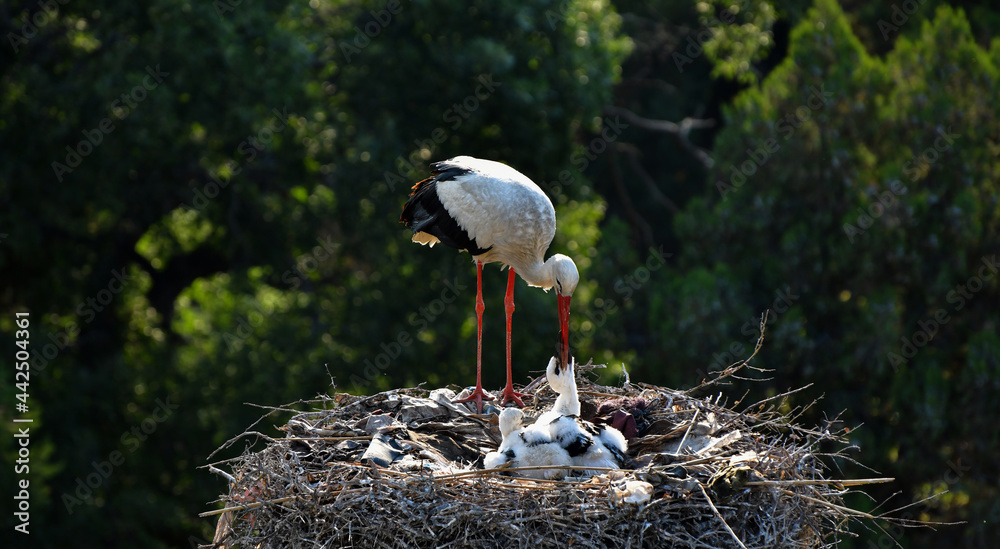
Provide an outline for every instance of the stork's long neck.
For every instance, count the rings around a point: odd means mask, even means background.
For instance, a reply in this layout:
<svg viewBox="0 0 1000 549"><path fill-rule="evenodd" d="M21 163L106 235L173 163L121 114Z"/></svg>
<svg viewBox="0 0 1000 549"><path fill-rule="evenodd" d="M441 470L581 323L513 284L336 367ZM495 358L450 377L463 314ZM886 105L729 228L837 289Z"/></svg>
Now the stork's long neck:
<svg viewBox="0 0 1000 549"><path fill-rule="evenodd" d="M567 385L562 389L553 406L553 410L557 411L563 415L570 415L579 416L581 409L576 381L574 372L570 370L567 375L568 381Z"/></svg>
<svg viewBox="0 0 1000 549"><path fill-rule="evenodd" d="M554 286L553 262L553 256L544 262L537 261L521 267L521 270L517 270L517 274L531 286L540 287L547 290Z"/></svg>

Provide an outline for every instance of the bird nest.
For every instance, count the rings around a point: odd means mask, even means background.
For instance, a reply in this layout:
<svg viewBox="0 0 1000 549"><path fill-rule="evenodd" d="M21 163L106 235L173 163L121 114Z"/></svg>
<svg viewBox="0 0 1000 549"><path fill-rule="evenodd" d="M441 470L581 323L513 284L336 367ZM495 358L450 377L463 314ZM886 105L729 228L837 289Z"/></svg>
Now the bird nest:
<svg viewBox="0 0 1000 549"><path fill-rule="evenodd" d="M716 548L833 547L846 534L850 519L875 518L844 506L842 499L855 485L892 479L836 480L827 465L847 451L846 429L835 429L836 421L812 429L796 423L804 408L789 407L790 391L747 405L737 401L729 406L719 392L705 397L712 385L746 367L746 361L730 367L696 389L681 391L626 381L621 387L602 386L588 379L591 365L577 367L582 417L589 418L615 407L636 422L628 448L629 468L584 478L569 472L562 480L540 480L518 477L515 470L483 470L483 457L501 442L496 413L477 415L469 406L451 404L448 393L417 388L388 391L371 396L337 395L306 402L310 412L277 407L270 412L294 411L277 438L249 430L222 447L251 436L264 441L262 450L246 449L240 457L206 466L230 480L229 492L220 499L224 507L201 516L220 515L214 547L241 548L304 547L653 547ZM541 376L523 389L535 393L532 401L525 401L526 418L550 409L555 397Z"/></svg>

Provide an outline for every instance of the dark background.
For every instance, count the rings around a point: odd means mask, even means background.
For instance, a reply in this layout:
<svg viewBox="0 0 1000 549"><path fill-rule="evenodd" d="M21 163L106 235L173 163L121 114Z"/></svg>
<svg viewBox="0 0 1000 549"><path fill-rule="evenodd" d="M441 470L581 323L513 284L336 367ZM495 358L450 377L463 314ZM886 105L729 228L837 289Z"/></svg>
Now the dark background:
<svg viewBox="0 0 1000 549"><path fill-rule="evenodd" d="M610 364L605 382L616 383L625 362L633 380L685 388L750 353L761 313L770 308L767 341L755 365L771 370L766 380L723 388L731 401L749 391L755 399L812 383L792 399L798 406L823 397L801 420L814 425L840 415L865 466L831 462L833 476L897 478L847 501L865 511L895 494L886 509L948 492L900 513L908 518L967 523L930 529L856 530L844 547L909 547L984 547L994 540L1000 513L996 418L1000 416L1000 279L994 259L1000 251L1000 120L998 102L1000 8L989 2L722 1L640 2L474 2L443 0L384 2L105 2L0 2L0 338L0 402L4 532L21 546L188 547L211 536L214 521L197 518L227 486L203 468L209 453L261 416L249 403L277 405L336 391L367 393L403 386L473 383L475 362L475 269L468 255L413 245L397 219L410 185L428 174L427 163L461 154L502 160L536 180L554 199L560 226L551 251L573 255L583 274L570 317L576 357ZM515 381L543 369L558 332L555 298L518 281L514 334ZM503 383L503 274L490 265L485 270L484 378L488 388ZM29 313L30 386L16 379L17 312ZM14 533L15 481L30 480L30 537ZM30 472L17 473L18 429L30 424ZM258 427L268 432L285 419L273 416Z"/></svg>

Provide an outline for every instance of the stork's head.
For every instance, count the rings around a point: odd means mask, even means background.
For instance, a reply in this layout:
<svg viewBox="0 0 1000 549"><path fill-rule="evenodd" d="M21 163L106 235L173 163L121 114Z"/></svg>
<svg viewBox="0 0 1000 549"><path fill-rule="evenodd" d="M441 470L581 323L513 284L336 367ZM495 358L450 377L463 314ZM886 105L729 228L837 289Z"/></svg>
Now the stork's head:
<svg viewBox="0 0 1000 549"><path fill-rule="evenodd" d="M558 357L552 357L547 365L546 374L547 381L552 389L560 395L573 393L575 395L576 387L572 361L567 365L560 364Z"/></svg>
<svg viewBox="0 0 1000 549"><path fill-rule="evenodd" d="M562 338L559 349L559 357L562 365L567 365L569 358L569 347L568 322L571 297L579 282L579 273L575 264L571 258L561 254L555 254L550 258L553 282L553 286L556 288L560 329Z"/></svg>
<svg viewBox="0 0 1000 549"><path fill-rule="evenodd" d="M579 282L580 276L574 261L570 257L560 254L556 254L551 257L552 281L558 295L568 297L572 296Z"/></svg>
<svg viewBox="0 0 1000 549"><path fill-rule="evenodd" d="M559 394L551 410L561 415L567 415L580 416L580 405L574 371L574 364L571 359L567 364L562 364L559 358L553 357L549 362L546 371L546 377L550 387Z"/></svg>

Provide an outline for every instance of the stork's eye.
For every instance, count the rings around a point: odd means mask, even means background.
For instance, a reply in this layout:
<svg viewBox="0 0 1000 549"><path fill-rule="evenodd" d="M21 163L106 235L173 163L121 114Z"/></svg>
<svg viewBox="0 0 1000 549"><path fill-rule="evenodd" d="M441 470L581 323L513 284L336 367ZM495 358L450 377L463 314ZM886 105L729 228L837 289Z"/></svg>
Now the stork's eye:
<svg viewBox="0 0 1000 549"><path fill-rule="evenodd" d="M561 284L562 283L558 280L556 280L556 284L557 290L561 295L563 292Z"/></svg>

